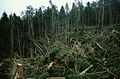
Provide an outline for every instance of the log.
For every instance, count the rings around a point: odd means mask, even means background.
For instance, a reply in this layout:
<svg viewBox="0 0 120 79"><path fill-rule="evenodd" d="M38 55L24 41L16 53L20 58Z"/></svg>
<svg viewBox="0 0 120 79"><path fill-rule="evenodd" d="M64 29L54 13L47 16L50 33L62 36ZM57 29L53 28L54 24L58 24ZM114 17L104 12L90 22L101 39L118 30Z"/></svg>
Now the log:
<svg viewBox="0 0 120 79"><path fill-rule="evenodd" d="M48 79L65 79L65 77L48 77L50 78L45 78Z"/></svg>

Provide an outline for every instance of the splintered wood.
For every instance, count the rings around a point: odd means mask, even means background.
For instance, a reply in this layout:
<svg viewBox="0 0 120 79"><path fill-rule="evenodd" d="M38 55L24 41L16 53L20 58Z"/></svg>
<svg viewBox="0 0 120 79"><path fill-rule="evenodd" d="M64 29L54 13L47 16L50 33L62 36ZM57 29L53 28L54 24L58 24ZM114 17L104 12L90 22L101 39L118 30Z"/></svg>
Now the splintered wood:
<svg viewBox="0 0 120 79"><path fill-rule="evenodd" d="M15 74L14 79L19 79L20 71L21 73L22 67L23 65L19 63L17 63L17 68Z"/></svg>

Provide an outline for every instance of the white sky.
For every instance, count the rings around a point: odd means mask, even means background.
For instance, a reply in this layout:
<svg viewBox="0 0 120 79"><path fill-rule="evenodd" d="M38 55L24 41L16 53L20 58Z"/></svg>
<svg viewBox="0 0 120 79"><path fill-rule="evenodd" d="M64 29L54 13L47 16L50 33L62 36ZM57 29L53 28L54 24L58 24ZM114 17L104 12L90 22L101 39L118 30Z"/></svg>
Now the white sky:
<svg viewBox="0 0 120 79"><path fill-rule="evenodd" d="M8 13L6 14L17 13L15 14L20 15L22 11L25 11L26 10L26 6L29 6L30 5L34 8L38 8L42 6L46 6L45 7L49 6L49 0L0 0L0 17L4 11ZM52 0L52 1L55 6L56 4L59 10L62 5L65 6L66 2L68 3L70 9L72 7L72 3L76 0ZM97 1L95 0L82 0L84 5L85 3L86 5L86 2L90 1L88 2Z"/></svg>

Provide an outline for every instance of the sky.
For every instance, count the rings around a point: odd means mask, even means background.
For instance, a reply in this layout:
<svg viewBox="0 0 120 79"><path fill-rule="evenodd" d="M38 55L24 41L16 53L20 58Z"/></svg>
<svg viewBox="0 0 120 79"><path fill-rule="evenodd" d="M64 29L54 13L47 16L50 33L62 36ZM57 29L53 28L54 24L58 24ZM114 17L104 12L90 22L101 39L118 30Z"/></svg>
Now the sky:
<svg viewBox="0 0 120 79"><path fill-rule="evenodd" d="M37 9L42 6L48 7L49 5L49 0L0 0L0 17L4 11L5 12L8 14L8 15L12 13L12 14L15 13L19 16L21 15L21 12L26 10L26 6L27 6L31 5L33 8L37 8ZM51 0L54 5L58 5L57 6L59 10L62 5L65 6L66 3L68 3L70 9L72 7L72 3L76 0ZM82 0L84 5L87 4L85 3L89 1L90 2L95 1L97 0Z"/></svg>

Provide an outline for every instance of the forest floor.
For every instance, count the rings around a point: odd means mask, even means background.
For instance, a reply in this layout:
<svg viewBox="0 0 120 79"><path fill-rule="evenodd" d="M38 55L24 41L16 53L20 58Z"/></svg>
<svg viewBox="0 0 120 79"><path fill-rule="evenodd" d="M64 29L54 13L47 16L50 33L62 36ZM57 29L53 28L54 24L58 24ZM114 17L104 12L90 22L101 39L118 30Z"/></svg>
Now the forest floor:
<svg viewBox="0 0 120 79"><path fill-rule="evenodd" d="M65 77L65 79L119 79L120 77L120 33L118 29L114 28L109 26L110 27L106 27L100 31L97 31L97 29L93 27L88 28L84 28L80 29L78 33L74 32L70 34L68 39L59 38L55 38L55 39L51 41L51 39L41 40L36 40L34 43L36 50L33 49L33 54L28 58L23 58L22 56L16 55L14 58L4 59L4 61L0 63L0 73L0 79L18 79L17 77L19 77L19 79L28 79L28 78L35 79L45 79L48 77ZM43 52L38 52L35 51L38 50Z"/></svg>

